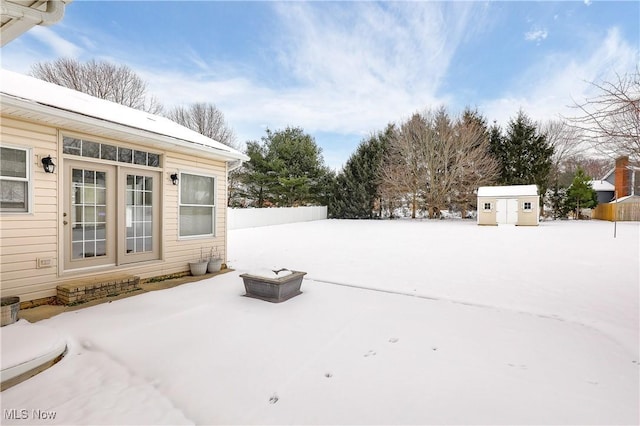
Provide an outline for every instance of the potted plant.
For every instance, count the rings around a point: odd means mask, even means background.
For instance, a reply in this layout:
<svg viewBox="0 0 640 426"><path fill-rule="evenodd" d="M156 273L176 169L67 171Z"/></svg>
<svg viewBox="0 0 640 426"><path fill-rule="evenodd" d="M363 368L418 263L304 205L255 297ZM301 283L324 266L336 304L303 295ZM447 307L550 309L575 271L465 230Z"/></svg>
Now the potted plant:
<svg viewBox="0 0 640 426"><path fill-rule="evenodd" d="M283 268L278 270L270 270L248 273L240 275L243 279L247 297L257 298L263 300L276 303L282 302L287 300L302 293L300 290L303 278L306 272L294 271Z"/></svg>
<svg viewBox="0 0 640 426"><path fill-rule="evenodd" d="M219 254L216 247L215 246L211 248L210 253L210 257L208 263L207 272L211 273L220 271L222 264L222 258Z"/></svg>
<svg viewBox="0 0 640 426"><path fill-rule="evenodd" d="M200 257L199 261L189 262L190 269L191 275L196 276L202 275L206 274L208 265L208 259L204 258L202 248L200 250Z"/></svg>

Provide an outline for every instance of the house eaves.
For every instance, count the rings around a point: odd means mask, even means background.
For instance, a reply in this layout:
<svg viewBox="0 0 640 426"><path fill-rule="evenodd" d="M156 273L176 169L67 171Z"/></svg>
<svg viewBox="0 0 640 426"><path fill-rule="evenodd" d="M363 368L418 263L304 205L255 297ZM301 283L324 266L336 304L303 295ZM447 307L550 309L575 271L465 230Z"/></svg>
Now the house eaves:
<svg viewBox="0 0 640 426"><path fill-rule="evenodd" d="M73 90L3 70L0 94L0 102L2 114L7 116L45 123L65 130L78 132L120 140L124 142L151 144L155 147L218 160L235 162L248 160L247 156L240 152L178 124L166 118L93 97ZM34 91L9 85L10 83L38 85L41 90ZM5 76L11 77L8 85Z"/></svg>
<svg viewBox="0 0 640 426"><path fill-rule="evenodd" d="M1 45L4 46L35 26L40 25L52 25L60 21L64 15L66 5L72 2L72 0L51 0L47 1L41 0L19 0L15 1L11 0L3 0L0 4L0 37Z"/></svg>

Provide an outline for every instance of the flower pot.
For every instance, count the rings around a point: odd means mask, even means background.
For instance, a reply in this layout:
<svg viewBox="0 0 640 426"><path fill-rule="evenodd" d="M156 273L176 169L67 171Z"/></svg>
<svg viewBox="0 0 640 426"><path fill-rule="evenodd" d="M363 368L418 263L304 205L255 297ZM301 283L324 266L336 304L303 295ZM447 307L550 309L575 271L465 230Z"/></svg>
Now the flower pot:
<svg viewBox="0 0 640 426"><path fill-rule="evenodd" d="M196 276L202 275L206 274L208 265L208 261L201 261L199 262L191 262L189 263L191 275Z"/></svg>
<svg viewBox="0 0 640 426"><path fill-rule="evenodd" d="M210 273L216 272L220 271L222 264L222 259L218 258L214 259L210 259L208 263L207 272Z"/></svg>
<svg viewBox="0 0 640 426"><path fill-rule="evenodd" d="M290 271L293 272L289 275L277 278L268 278L250 274L240 274L243 279L246 292L245 296L259 299L275 303L279 303L287 300L302 293L300 290L303 278L306 272L294 271Z"/></svg>
<svg viewBox="0 0 640 426"><path fill-rule="evenodd" d="M20 303L20 299L16 295L11 297L1 297L1 326L3 326L15 323L17 320L19 309Z"/></svg>

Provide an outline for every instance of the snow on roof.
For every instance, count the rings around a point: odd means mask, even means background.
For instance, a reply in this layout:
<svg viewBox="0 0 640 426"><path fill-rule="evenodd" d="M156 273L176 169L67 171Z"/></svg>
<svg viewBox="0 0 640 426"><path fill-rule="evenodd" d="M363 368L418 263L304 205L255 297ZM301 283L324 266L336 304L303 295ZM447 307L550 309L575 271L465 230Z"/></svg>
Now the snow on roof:
<svg viewBox="0 0 640 426"><path fill-rule="evenodd" d="M615 191L615 186L609 182L605 180L591 180L590 183L592 187L595 191Z"/></svg>
<svg viewBox="0 0 640 426"><path fill-rule="evenodd" d="M611 202L612 203L630 203L639 202L640 200L640 196L638 195L629 195L617 199Z"/></svg>
<svg viewBox="0 0 640 426"><path fill-rule="evenodd" d="M248 160L245 155L230 147L176 123L166 118L95 97L87 94L28 76L5 70L0 68L0 92L5 95L66 111L103 120L106 127L111 123L117 124L173 138L208 148L210 152L216 152L222 156L229 158Z"/></svg>
<svg viewBox="0 0 640 426"><path fill-rule="evenodd" d="M489 186L479 187L478 192L478 196L489 197L521 196L537 196L538 194L537 185L512 185L510 186Z"/></svg>

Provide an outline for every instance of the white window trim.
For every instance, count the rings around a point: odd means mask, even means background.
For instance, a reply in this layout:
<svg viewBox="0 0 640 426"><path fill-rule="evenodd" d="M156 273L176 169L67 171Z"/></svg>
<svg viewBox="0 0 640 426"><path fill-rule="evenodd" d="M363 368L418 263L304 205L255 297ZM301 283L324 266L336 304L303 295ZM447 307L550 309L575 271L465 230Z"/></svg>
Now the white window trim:
<svg viewBox="0 0 640 426"><path fill-rule="evenodd" d="M25 165L26 169L26 178L0 177L1 180L27 182L27 198L26 196L27 209L24 211L8 210L4 211L0 208L0 214L5 215L25 215L33 213L33 203L34 197L33 192L34 172L33 161L34 163L33 150L34 149L21 146L2 144L2 147L7 148L25 151L26 153Z"/></svg>
<svg viewBox="0 0 640 426"><path fill-rule="evenodd" d="M533 202L525 201L522 204L522 208L523 212L533 212ZM526 204L528 203L530 204L530 208L526 208Z"/></svg>
<svg viewBox="0 0 640 426"><path fill-rule="evenodd" d="M483 211L491 211L492 209L492 205L491 207L492 203L490 202L483 202ZM489 204L489 208L486 208L486 204Z"/></svg>
<svg viewBox="0 0 640 426"><path fill-rule="evenodd" d="M214 174L189 171L179 171L178 194L178 205L177 218L178 240L187 240L207 238L216 237L217 194L218 176ZM214 203L212 207L212 228L213 232L211 234L189 235L185 236L181 235L180 225L181 221L180 211L182 206L188 206L203 207L203 205L187 204L182 204L182 194L183 174L206 177L209 177L213 179L213 199Z"/></svg>

